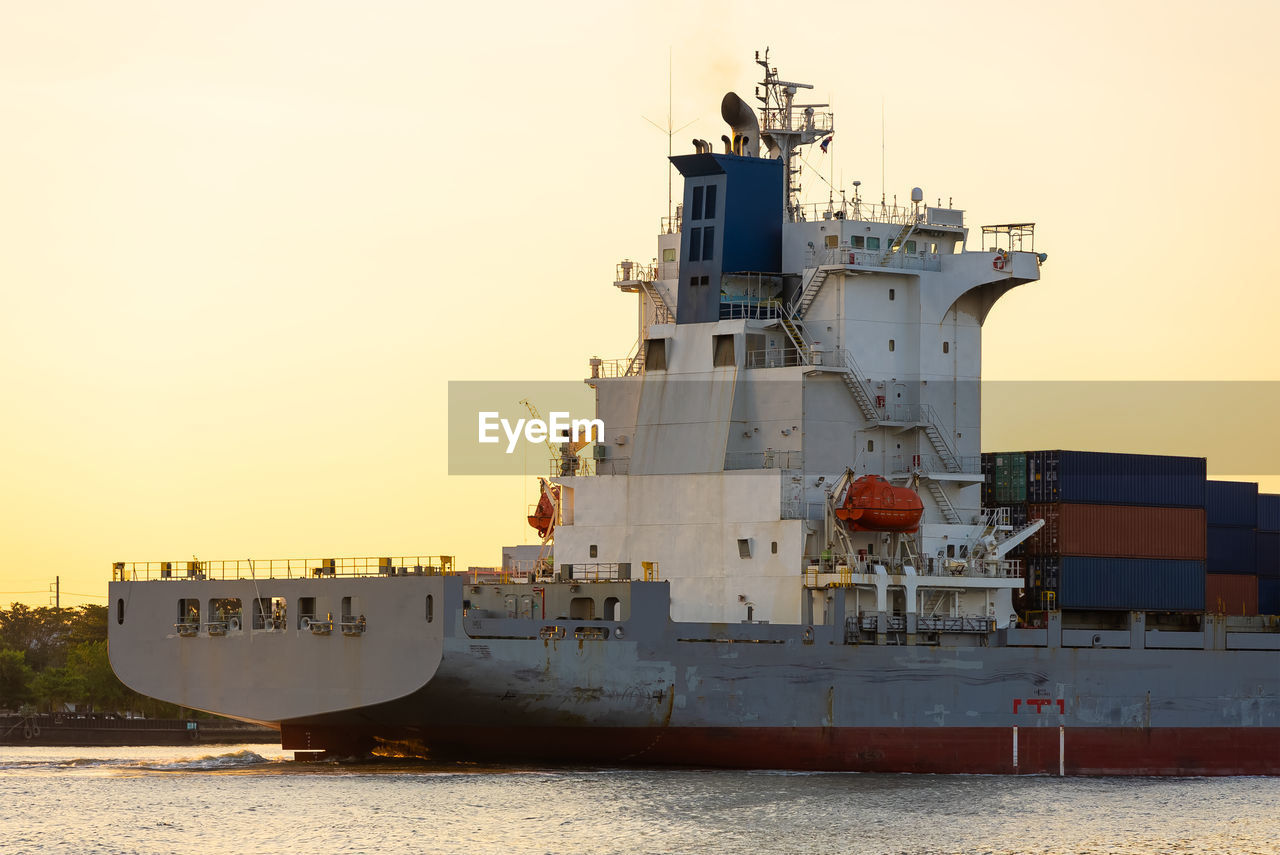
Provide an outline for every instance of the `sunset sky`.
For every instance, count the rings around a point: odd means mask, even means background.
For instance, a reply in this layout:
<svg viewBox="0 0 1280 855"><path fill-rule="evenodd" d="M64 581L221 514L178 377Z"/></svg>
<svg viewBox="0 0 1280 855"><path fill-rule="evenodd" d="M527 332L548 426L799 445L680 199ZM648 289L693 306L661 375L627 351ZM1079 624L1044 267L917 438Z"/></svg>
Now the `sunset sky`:
<svg viewBox="0 0 1280 855"><path fill-rule="evenodd" d="M1276 3L866 4L510 3L272 2L173 3L9 2L0 37L0 538L0 602L42 603L56 574L70 603L103 601L112 561L454 553L462 565L498 563L500 545L530 540L524 505L535 500L527 478L447 476L446 393L448 380L579 380L590 356L624 357L635 340L634 300L610 287L617 260L652 258L667 202L667 138L645 119L666 124L669 50L673 67L677 154L695 137L720 139L719 98L730 89L750 98L764 47L785 78L815 83L814 97L834 105L836 133L829 156L809 156L822 175L879 199L883 104L885 193L906 202L913 186L967 211L969 224L1036 221L1036 249L1049 253L1041 283L1013 292L987 319L984 360L987 379L1277 381L1280 274L1271 209L1278 201ZM1259 475L1264 489L1280 492L1280 466L1243 473L1215 459L1213 447L1273 441L1274 384L1251 384L1211 405L1189 399L1204 437L1163 419L1143 449L1126 433L1118 449L1208 455L1210 474ZM1113 448L1095 414L1062 412L984 436L984 446ZM827 184L806 173L806 199L825 202Z"/></svg>

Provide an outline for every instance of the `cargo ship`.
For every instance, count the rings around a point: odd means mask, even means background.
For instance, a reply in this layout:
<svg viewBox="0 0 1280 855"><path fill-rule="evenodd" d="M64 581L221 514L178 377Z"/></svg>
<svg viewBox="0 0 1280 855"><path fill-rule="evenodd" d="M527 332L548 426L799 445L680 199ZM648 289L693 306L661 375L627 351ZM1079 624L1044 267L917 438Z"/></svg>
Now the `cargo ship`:
<svg viewBox="0 0 1280 855"><path fill-rule="evenodd" d="M1016 288L1038 281L1046 260L1029 221L969 227L964 210L912 190L909 205L864 200L859 183L819 204L803 203L798 184L802 153L830 145L835 120L824 104L804 102L809 85L783 79L764 54L756 108L732 92L721 100L724 136L669 159L683 179L682 202L662 219L652 263L620 262L612 286L635 301L640 336L627 358L588 360L587 373L604 436L562 444L529 518L542 543L491 572L462 571L449 556L114 563L111 587L110 662L126 685L166 701L280 729L282 746L303 756L353 754L389 746L436 756L507 761L938 773L1211 775L1280 774L1280 627L1266 606L1258 555L1275 552L1255 506L1228 512L1201 459L1024 451L1016 462L979 453L982 329L994 304ZM1244 543L1248 531L1254 564L1205 565ZM1251 575L1235 589L1212 579Z"/></svg>

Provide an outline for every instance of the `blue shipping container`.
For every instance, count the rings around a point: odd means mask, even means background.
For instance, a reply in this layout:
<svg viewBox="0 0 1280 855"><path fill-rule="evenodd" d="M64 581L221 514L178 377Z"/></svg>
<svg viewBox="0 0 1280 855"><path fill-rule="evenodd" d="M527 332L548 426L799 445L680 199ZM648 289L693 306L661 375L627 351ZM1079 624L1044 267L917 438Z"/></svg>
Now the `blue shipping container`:
<svg viewBox="0 0 1280 855"><path fill-rule="evenodd" d="M1258 530L1270 532L1280 532L1280 495L1259 493L1258 498Z"/></svg>
<svg viewBox="0 0 1280 855"><path fill-rule="evenodd" d="M1253 529L1257 527L1258 519L1258 488L1256 483L1208 480L1206 484L1206 513L1208 526L1233 526Z"/></svg>
<svg viewBox="0 0 1280 855"><path fill-rule="evenodd" d="M1027 452L1028 487L1026 500L1031 503L1057 502L1175 507L1205 507L1206 459L1200 458L1055 450Z"/></svg>
<svg viewBox="0 0 1280 855"><path fill-rule="evenodd" d="M1280 533L1260 531L1256 533L1256 545L1255 549L1256 561L1256 574L1261 577L1280 578Z"/></svg>
<svg viewBox="0 0 1280 855"><path fill-rule="evenodd" d="M1072 557L1061 557L1058 602L1060 608L1102 610L1203 611L1205 602L1205 563L1197 561L1178 560Z"/></svg>
<svg viewBox="0 0 1280 855"><path fill-rule="evenodd" d="M1280 578L1258 578L1259 596L1259 614L1270 615L1280 615Z"/></svg>
<svg viewBox="0 0 1280 855"><path fill-rule="evenodd" d="M1208 573L1223 573L1250 574L1256 571L1256 533L1251 529L1214 526L1208 526L1206 540Z"/></svg>

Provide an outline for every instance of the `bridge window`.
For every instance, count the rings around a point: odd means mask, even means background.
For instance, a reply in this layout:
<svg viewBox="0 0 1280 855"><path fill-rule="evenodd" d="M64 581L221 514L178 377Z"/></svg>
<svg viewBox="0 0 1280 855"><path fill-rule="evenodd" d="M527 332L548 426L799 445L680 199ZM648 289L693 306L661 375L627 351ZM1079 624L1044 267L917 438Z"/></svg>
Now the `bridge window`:
<svg viewBox="0 0 1280 855"><path fill-rule="evenodd" d="M689 234L689 245L688 260L692 262L700 260L702 253L702 228L691 228Z"/></svg>
<svg viewBox="0 0 1280 855"><path fill-rule="evenodd" d="M712 259L713 255L715 229L711 225L703 229L704 233L703 238L702 254L701 258L705 261Z"/></svg>
<svg viewBox="0 0 1280 855"><path fill-rule="evenodd" d="M839 241L839 235L825 235L825 246L828 248L837 248Z"/></svg>
<svg viewBox="0 0 1280 855"><path fill-rule="evenodd" d="M917 250L917 242L914 240L909 240L905 242L904 248L906 253L910 254L914 254Z"/></svg>
<svg viewBox="0 0 1280 855"><path fill-rule="evenodd" d="M853 249L863 249L865 246L865 241L864 236L859 235L851 236L851 244Z"/></svg>
<svg viewBox="0 0 1280 855"><path fill-rule="evenodd" d="M676 249L673 247L668 247L663 249L662 254L662 261L665 263L676 262Z"/></svg>
<svg viewBox="0 0 1280 855"><path fill-rule="evenodd" d="M868 236L866 239L866 248L869 250L880 250L880 238L876 236Z"/></svg>
<svg viewBox="0 0 1280 855"><path fill-rule="evenodd" d="M704 217L707 219L713 219L716 215L717 187L714 185L707 185L705 192L705 204Z"/></svg>
<svg viewBox="0 0 1280 855"><path fill-rule="evenodd" d="M689 220L697 220L702 219L703 215L704 186L696 186L692 188L691 213Z"/></svg>

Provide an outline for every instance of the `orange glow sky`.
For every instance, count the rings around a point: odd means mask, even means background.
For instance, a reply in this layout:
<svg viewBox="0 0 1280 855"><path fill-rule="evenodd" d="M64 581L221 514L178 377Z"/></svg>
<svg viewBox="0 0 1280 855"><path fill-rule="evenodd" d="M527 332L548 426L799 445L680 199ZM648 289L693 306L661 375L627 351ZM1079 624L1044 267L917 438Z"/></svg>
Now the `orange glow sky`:
<svg viewBox="0 0 1280 855"><path fill-rule="evenodd" d="M905 202L913 185L969 211L969 224L1034 220L1047 261L1040 284L1015 291L988 318L984 367L988 378L1278 380L1274 341L1280 314L1280 266L1268 225L1277 192L1277 3L812 4L779 14L777 3L473 3L469 4L288 2L164 3L123 1L11 4L0 32L0 398L0 601L47 602L42 592L60 574L65 603L103 601L111 560L457 553L461 564L496 564L501 544L528 540L525 478L446 477L445 406L448 379L579 379L589 356L623 357L635 339L633 300L610 287L616 261L655 255L658 218L666 212L666 138L641 117L666 122L668 46L675 59L674 121L695 123L677 137L719 139L718 100L730 88L749 98L757 70L751 55L768 44L784 77L812 82L836 111L836 138L822 171L879 196L881 103L886 117L886 191ZM1054 446L1070 445L1070 416L1055 419ZM1246 400L1218 424L1225 436L1250 410ZM826 200L825 184L807 175L808 199Z"/></svg>

